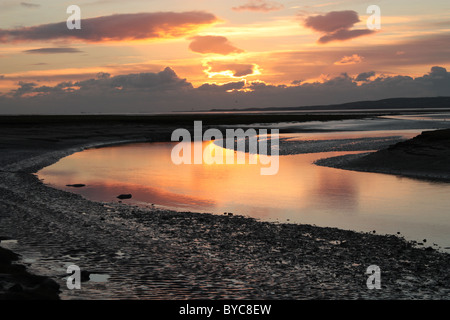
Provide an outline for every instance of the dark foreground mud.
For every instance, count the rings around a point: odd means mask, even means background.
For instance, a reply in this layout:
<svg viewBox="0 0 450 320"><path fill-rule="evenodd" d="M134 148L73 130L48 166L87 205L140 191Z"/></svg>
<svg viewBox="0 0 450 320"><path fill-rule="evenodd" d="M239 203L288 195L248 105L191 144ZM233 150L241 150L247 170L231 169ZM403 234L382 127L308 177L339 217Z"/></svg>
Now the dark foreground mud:
<svg viewBox="0 0 450 320"><path fill-rule="evenodd" d="M16 264L14 263L20 259L18 255L11 251L0 247L0 300L59 300L60 286L55 281L48 277L35 275L31 274L27 271L25 266Z"/></svg>
<svg viewBox="0 0 450 320"><path fill-rule="evenodd" d="M2 149L0 160L3 170L0 174L0 236L18 241L9 248L22 256L16 263L27 266L28 271L54 279L60 286L60 299L304 299L450 299L450 255L436 251L426 244L418 246L395 236L385 236L304 225L267 223L236 215L217 215L164 211L157 208L139 208L126 205L126 200L121 203L98 203L86 200L78 195L47 187L32 174L62 157L90 146L122 142L128 137L132 140L165 140L171 131L169 127L122 125L115 127L100 124L82 127L52 126L51 130L44 130L41 126L32 128L12 128L0 138ZM80 290L68 290L65 283L67 265L76 264L89 275ZM377 264L381 270L381 290L368 290L366 283L367 279L366 268ZM1 275L0 295L9 291L17 282L8 282L12 273L8 271ZM16 144L12 144L7 136L14 137Z"/></svg>

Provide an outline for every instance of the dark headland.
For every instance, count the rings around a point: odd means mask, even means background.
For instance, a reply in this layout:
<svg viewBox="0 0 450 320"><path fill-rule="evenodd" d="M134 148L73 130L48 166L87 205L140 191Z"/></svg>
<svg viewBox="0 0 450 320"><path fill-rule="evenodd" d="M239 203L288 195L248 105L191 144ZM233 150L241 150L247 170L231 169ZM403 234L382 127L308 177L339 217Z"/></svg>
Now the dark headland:
<svg viewBox="0 0 450 320"><path fill-rule="evenodd" d="M99 292L105 298L154 299L412 299L448 299L450 295L450 255L437 250L428 243L423 243L419 246L398 236L388 236L312 226L263 222L240 216L188 213L139 208L120 204L106 204L89 201L78 195L47 187L33 173L63 157L84 149L137 141L169 141L171 132L182 124L192 126L192 118L162 116L155 118L116 116L54 116L28 117L0 117L0 237L17 240L19 253L23 255L30 248L39 252L45 259L40 260L38 269L58 283L63 297L69 297L60 274L51 273L47 264L61 263L70 257L89 271L105 272L111 275L107 287L110 291ZM15 295L16 291L29 291L37 285L15 279L12 265L24 265L23 260L11 252L2 251L2 269L0 277L0 298L25 298ZM382 273L382 290L368 290L366 270L369 265L379 265ZM408 144L415 143L426 145L424 141L435 137L425 136L383 153L388 155L398 149L408 150ZM262 115L260 119L240 118L229 119L227 123L262 122ZM209 124L223 123L219 117L209 116ZM82 298L93 298L92 294L80 292ZM335 116L322 115L320 120L326 120ZM436 155L443 150L434 148ZM290 120L299 122L301 116ZM276 117L270 116L271 121L277 121ZM150 241L151 245L141 246ZM51 298L42 294L43 299Z"/></svg>
<svg viewBox="0 0 450 320"><path fill-rule="evenodd" d="M450 129L443 129L445 130L425 131L412 139L395 144L385 149L366 155L354 155L323 159L316 162L316 164L320 165L352 170L372 172L386 173L425 179L448 181L450 182Z"/></svg>

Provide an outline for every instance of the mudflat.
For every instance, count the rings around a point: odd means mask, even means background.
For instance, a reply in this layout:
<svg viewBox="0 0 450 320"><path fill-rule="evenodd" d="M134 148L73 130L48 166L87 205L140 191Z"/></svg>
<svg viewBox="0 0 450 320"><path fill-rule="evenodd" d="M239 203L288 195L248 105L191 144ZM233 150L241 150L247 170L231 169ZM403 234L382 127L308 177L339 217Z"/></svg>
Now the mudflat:
<svg viewBox="0 0 450 320"><path fill-rule="evenodd" d="M7 121L3 117L0 132L0 237L17 240L14 250L19 256L6 263L25 265L31 272L40 274L60 285L59 297L63 299L198 299L448 299L450 291L450 255L435 250L425 243L420 246L396 236L386 236L305 225L270 223L236 215L216 215L140 208L118 203L100 203L89 201L78 195L51 188L43 184L32 174L65 156L84 149L114 144L141 141L169 141L171 133L180 123L152 123L131 118L110 120L98 118L91 121L72 119L35 120L31 117L25 121L17 118ZM67 290L62 269L68 263L78 264L87 273L109 275L108 281L99 284L92 281L84 281L82 290ZM368 290L366 269L373 264L381 268L381 289ZM17 289L16 282L3 280L10 277L11 272L7 271L1 276L0 297L5 298ZM28 284L21 284L23 290L28 291Z"/></svg>

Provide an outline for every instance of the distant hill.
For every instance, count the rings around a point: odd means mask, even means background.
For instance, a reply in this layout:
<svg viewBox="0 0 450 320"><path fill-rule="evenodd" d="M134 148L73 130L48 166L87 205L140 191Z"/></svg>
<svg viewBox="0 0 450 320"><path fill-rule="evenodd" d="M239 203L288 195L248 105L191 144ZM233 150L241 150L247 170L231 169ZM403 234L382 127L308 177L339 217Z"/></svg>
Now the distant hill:
<svg viewBox="0 0 450 320"><path fill-rule="evenodd" d="M280 107L258 108L234 109L212 109L209 111L285 111L302 111L309 110L313 111L328 110L337 110L380 109L415 109L419 108L432 109L450 108L450 97L423 97L421 98L395 98L372 101L362 101L339 104L331 105L303 106L299 107Z"/></svg>

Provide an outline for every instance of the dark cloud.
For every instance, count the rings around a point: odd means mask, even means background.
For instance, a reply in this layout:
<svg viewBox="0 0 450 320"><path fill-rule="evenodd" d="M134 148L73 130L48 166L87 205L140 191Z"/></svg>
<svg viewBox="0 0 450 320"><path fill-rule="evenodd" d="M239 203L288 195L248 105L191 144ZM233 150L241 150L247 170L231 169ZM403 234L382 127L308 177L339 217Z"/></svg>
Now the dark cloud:
<svg viewBox="0 0 450 320"><path fill-rule="evenodd" d="M58 48L46 48L32 49L23 51L24 53L31 54L50 54L69 53L79 53L84 52L80 50L75 48L64 47L60 47Z"/></svg>
<svg viewBox="0 0 450 320"><path fill-rule="evenodd" d="M208 35L210 36L197 36L189 38L192 41L189 46L189 49L194 52L205 54L213 53L216 54L227 55L235 53L241 53L244 51L238 48L231 44L227 38L222 36L214 36Z"/></svg>
<svg viewBox="0 0 450 320"><path fill-rule="evenodd" d="M360 22L357 12L349 10L345 11L333 11L323 15L310 16L304 19L304 26L313 30L325 34L317 42L324 44L333 41L343 41L374 33L375 31L367 29L350 30L356 23Z"/></svg>
<svg viewBox="0 0 450 320"><path fill-rule="evenodd" d="M360 20L356 11L336 11L330 12L324 15L311 16L306 18L304 24L307 27L319 32L330 33L337 31L341 29L350 29L356 22L357 24Z"/></svg>
<svg viewBox="0 0 450 320"><path fill-rule="evenodd" d="M107 90L105 91L116 89L128 91L143 90L175 90L183 88L190 88L193 86L185 80L187 79L180 79L171 68L167 67L162 71L158 73L145 73L122 75L112 77L107 73L98 73L96 79L92 79L81 81L74 83L74 86L78 87L82 90L92 91L99 90Z"/></svg>
<svg viewBox="0 0 450 320"><path fill-rule="evenodd" d="M118 14L93 18L86 18L82 19L81 29L68 30L66 21L58 23L45 24L37 26L17 28L18 29L0 29L0 42L39 41L57 40L61 39L78 40L88 42L115 41L180 37L185 36L198 29L199 27L211 24L219 20L212 14L199 11L177 13L173 12L140 13L130 14Z"/></svg>
<svg viewBox="0 0 450 320"><path fill-rule="evenodd" d="M371 77L375 76L375 72L373 71L369 71L371 72L366 72L358 74L356 78L355 77L355 81L368 81Z"/></svg>
<svg viewBox="0 0 450 320"><path fill-rule="evenodd" d="M97 72L96 78L99 79L108 79L112 76L108 73L100 72L98 74Z"/></svg>
<svg viewBox="0 0 450 320"><path fill-rule="evenodd" d="M17 89L12 91L13 96L16 97L21 97L28 93L31 93L37 85L36 83L32 82L25 82L21 81L18 83L19 87Z"/></svg>
<svg viewBox="0 0 450 320"><path fill-rule="evenodd" d="M324 44L333 41L343 41L370 34L374 33L374 31L368 29L350 30L342 29L333 33L322 36L318 41L319 43Z"/></svg>
<svg viewBox="0 0 450 320"><path fill-rule="evenodd" d="M236 7L231 8L235 11L256 11L265 12L281 10L281 9L285 7L281 4L273 1L259 0L249 0L248 2L243 5Z"/></svg>
<svg viewBox="0 0 450 320"><path fill-rule="evenodd" d="M217 84L211 84L207 83L200 86L197 90L202 91L203 91L224 92L232 90L238 90L244 88L245 84L246 84L245 81L240 81L236 82L231 82L224 84L219 85Z"/></svg>
<svg viewBox="0 0 450 320"><path fill-rule="evenodd" d="M0 113L89 113L169 112L179 110L202 110L215 108L286 107L333 104L365 100L377 100L398 97L426 97L450 95L450 74L444 67L434 66L427 74L415 78L408 76L376 76L372 71L358 74L355 78L346 73L322 82L308 83L304 82L293 85L273 85L258 81L240 81L221 84L207 83L196 88L184 79L179 78L173 70L169 68L157 73L144 73L113 76L102 72L92 79L74 82L62 82L54 86L39 86L36 81L19 82L17 89L0 96Z"/></svg>
<svg viewBox="0 0 450 320"><path fill-rule="evenodd" d="M118 90L122 92L132 92L139 91L143 92L158 91L182 90L184 88L192 88L192 85L184 79L180 79L171 68L166 68L158 73L147 73L120 75L112 77L109 73L98 73L95 79L91 79L74 82L68 81L64 81L53 87L45 86L38 86L36 82L31 82L19 81L19 88L11 92L13 96L18 97L30 94L46 94L50 92L55 93L65 93L74 91L73 87L81 94L90 93L107 95Z"/></svg>
<svg viewBox="0 0 450 320"><path fill-rule="evenodd" d="M431 68L430 76L436 78L444 78L448 77L448 73L446 69L446 68L441 67L437 66L435 66Z"/></svg>

